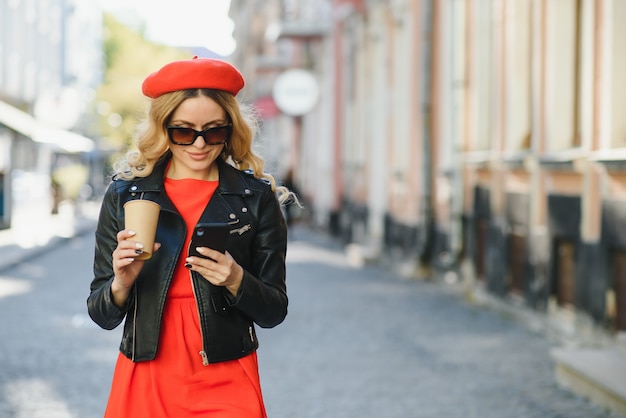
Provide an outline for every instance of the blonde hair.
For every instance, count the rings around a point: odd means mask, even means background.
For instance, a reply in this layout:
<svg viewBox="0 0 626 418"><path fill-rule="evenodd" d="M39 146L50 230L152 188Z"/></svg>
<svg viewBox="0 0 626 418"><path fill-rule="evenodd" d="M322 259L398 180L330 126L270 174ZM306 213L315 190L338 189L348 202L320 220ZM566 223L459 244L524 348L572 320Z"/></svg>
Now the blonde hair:
<svg viewBox="0 0 626 418"><path fill-rule="evenodd" d="M204 89L192 89L182 90L164 94L152 100L148 111L147 118L139 125L137 133L134 138L135 149L127 152L125 156L116 163L114 167L117 177L125 179L131 179L139 177L145 177L151 174L156 163L168 152L170 145L166 128L171 116L180 104L187 99L192 97L205 96L210 98L223 108L232 126L232 133L230 139L223 149L222 158L231 165L240 170L251 170L254 177L266 179L270 182L272 190L277 192L280 203L286 202L295 197L285 186L277 186L274 177L270 174L264 172L264 160L252 150L252 143L258 127L257 121L251 108L242 104L231 94L220 90Z"/></svg>

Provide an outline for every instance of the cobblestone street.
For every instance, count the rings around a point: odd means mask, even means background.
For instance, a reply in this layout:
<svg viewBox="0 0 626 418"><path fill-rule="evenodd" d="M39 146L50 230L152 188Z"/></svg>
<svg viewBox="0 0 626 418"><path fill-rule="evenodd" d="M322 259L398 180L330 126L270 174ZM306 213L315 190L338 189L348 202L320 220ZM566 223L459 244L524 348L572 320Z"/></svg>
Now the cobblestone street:
<svg viewBox="0 0 626 418"><path fill-rule="evenodd" d="M350 268L339 246L323 237L297 230L289 248L288 278L291 307L286 322L276 329L264 331L261 336L261 374L270 417L331 417L336 418L373 417L546 418L550 417L585 418L612 416L556 385L549 352L550 344L543 336L531 333L521 324L512 322L492 311L467 305L457 291L435 283L409 281L390 274L376 267Z"/></svg>

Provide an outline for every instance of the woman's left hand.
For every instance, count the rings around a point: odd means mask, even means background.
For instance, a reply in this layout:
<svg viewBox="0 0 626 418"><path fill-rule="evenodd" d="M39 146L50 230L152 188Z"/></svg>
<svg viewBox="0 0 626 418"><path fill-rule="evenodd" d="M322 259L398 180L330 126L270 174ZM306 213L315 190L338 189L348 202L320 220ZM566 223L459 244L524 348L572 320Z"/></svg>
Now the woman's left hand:
<svg viewBox="0 0 626 418"><path fill-rule="evenodd" d="M243 278L243 269L232 257L228 252L224 253L219 252L206 247L198 247L197 250L200 254L209 258L198 257L194 256L185 258L185 266L189 269L197 272L213 285L226 287L233 296L236 296Z"/></svg>

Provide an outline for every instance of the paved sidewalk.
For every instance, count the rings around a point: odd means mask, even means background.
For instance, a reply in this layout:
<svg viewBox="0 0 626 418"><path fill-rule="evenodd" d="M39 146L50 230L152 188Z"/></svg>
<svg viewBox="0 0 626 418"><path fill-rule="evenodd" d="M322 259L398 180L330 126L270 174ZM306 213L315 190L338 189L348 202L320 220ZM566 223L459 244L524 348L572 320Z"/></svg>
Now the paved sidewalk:
<svg viewBox="0 0 626 418"><path fill-rule="evenodd" d="M83 202L78 209L70 204L62 205L58 215L41 215L40 210L33 220L26 220L23 213L14 215L14 221L11 228L0 230L0 271L10 268L34 256L55 248L60 242L85 233L92 233L95 227L100 206L100 201Z"/></svg>

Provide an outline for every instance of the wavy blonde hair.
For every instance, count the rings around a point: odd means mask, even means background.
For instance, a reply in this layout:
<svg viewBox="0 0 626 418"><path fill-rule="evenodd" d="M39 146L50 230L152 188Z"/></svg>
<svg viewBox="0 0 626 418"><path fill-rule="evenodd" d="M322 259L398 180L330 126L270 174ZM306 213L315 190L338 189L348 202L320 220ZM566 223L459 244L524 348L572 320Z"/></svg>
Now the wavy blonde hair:
<svg viewBox="0 0 626 418"><path fill-rule="evenodd" d="M224 160L239 170L251 170L254 177L266 179L270 182L272 190L276 192L281 203L297 198L284 186L277 186L274 177L270 174L264 172L264 160L252 150L252 143L257 131L258 125L257 120L251 108L242 104L231 94L220 90L204 89L189 89L164 94L152 100L145 120L138 126L138 130L134 138L135 149L128 152L114 166L118 178L131 179L139 177L145 177L151 174L155 165L170 149L170 145L166 127L173 113L183 101L193 97L205 96L213 100L223 108L232 126L231 136L221 155Z"/></svg>

